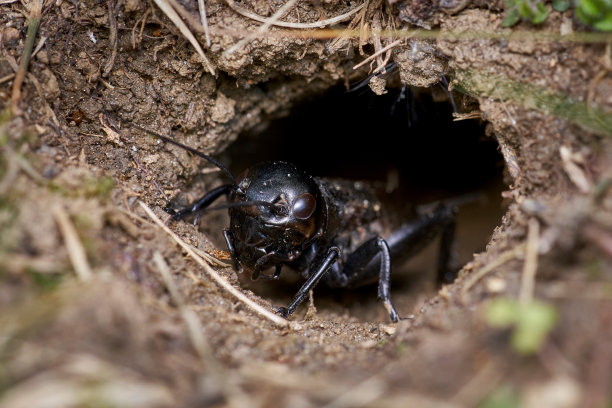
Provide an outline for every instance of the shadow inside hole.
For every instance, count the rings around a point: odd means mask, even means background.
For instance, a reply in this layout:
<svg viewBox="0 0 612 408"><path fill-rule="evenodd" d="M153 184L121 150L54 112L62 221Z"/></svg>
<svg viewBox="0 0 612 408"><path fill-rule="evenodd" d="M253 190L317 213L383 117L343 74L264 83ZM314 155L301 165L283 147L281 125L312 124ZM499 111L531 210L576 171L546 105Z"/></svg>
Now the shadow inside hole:
<svg viewBox="0 0 612 408"><path fill-rule="evenodd" d="M447 102L435 102L429 89L406 91L391 88L386 95L376 96L368 88L347 92L342 88L335 88L327 94L304 102L294 108L289 116L270 122L267 128L243 134L226 152L233 172L237 174L257 161L282 160L294 163L313 175L327 177L338 177L359 180L387 181L390 173L397 171L401 189L418 193L442 190L453 195L478 189L485 183L498 176L503 168L503 160L497 149L497 141L484 135L484 125L474 120L452 121L453 106Z"/></svg>
<svg viewBox="0 0 612 408"><path fill-rule="evenodd" d="M457 231L458 250L458 265L467 262L475 252L482 251L504 212L501 202L503 160L495 140L485 136L485 125L474 120L453 121L453 106L448 102L435 102L430 89L411 90L391 89L387 95L377 96L367 89L347 93L343 88L335 88L326 94L306 101L293 109L288 117L270 122L266 128L243 134L225 153L224 162L229 163L232 173L237 174L254 163L271 160L282 160L294 163L315 176L366 181L388 192L386 208L405 216L403 210L417 205L474 193L480 194L484 198L460 207ZM405 265L393 265L392 289L393 301L404 316L412 310L415 300L436 290L435 273L438 246L437 242ZM337 311L348 308L350 314L364 320L387 321L388 317L376 299L376 285L355 290L316 288L315 304ZM280 281L242 282L245 286L281 305L289 302L303 281L286 268Z"/></svg>

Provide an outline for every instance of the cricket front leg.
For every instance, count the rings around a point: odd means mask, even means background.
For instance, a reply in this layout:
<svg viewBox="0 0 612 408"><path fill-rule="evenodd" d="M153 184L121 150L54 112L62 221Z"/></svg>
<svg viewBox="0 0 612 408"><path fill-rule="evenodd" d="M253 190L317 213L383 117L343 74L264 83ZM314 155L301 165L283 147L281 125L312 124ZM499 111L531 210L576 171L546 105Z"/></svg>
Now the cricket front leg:
<svg viewBox="0 0 612 408"><path fill-rule="evenodd" d="M197 224L198 217L198 213L210 206L213 202L223 195L227 196L231 191L234 185L229 184L218 187L208 192L192 205L186 208L176 211L168 207L165 208L165 211L171 214L173 220L180 220L192 215L197 215L194 221L194 225Z"/></svg>
<svg viewBox="0 0 612 408"><path fill-rule="evenodd" d="M324 275L329 271L330 267L337 259L340 255L340 249L336 246L329 248L327 255L322 262L317 268L315 272L308 279L298 291L291 302L287 307L281 307L277 309L277 313L286 318L293 313L299 304L303 302L310 290L314 288Z"/></svg>

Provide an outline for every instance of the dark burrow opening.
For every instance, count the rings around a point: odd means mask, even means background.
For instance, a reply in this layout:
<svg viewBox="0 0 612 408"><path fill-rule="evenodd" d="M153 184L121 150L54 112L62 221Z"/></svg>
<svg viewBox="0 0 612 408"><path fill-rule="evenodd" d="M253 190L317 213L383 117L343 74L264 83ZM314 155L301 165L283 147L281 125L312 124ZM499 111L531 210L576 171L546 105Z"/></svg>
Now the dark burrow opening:
<svg viewBox="0 0 612 408"><path fill-rule="evenodd" d="M405 217L410 217L417 206L441 200L455 199L473 195L477 197L471 203L460 206L457 230L457 259L460 266L471 259L472 254L483 250L504 212L500 194L503 189L503 159L494 138L485 135L485 124L475 119L453 121L453 111L470 112L478 109L469 98L457 94L452 98L441 88L409 89L395 88L380 96L375 95L366 86L348 92L342 87L338 87L321 96L311 98L294 107L288 117L267 122L265 126L242 135L223 155L222 161L229 164L233 173L237 174L254 163L270 160L282 160L294 163L315 176L366 181L375 186L382 194L388 215L399 223ZM434 280L438 243L434 242L422 253L404 265L393 265L392 288L393 300L401 315L409 314L416 303L433 294L439 288ZM364 320L386 321L386 314L376 300L376 285L355 290L316 288L315 305L321 310L330 310L342 314L348 310L349 315ZM284 270L281 281L250 281L245 276L242 283L259 295L271 299L274 304L283 305L288 302L302 283L301 278L289 270ZM297 311L298 317L304 313L304 308Z"/></svg>

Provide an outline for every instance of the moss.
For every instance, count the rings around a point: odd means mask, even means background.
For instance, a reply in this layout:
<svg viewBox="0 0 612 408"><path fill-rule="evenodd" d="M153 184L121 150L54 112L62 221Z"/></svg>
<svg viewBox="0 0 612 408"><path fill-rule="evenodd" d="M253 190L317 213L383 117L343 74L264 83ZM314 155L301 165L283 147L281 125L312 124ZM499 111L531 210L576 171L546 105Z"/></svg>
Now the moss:
<svg viewBox="0 0 612 408"><path fill-rule="evenodd" d="M16 218L17 214L17 209L14 202L10 196L4 195L6 196L0 196L0 248L3 248L8 244L3 241L6 233L13 224Z"/></svg>
<svg viewBox="0 0 612 408"><path fill-rule="evenodd" d="M486 97L517 104L527 109L531 109L543 112L563 118L582 127L605 135L612 136L612 114L566 95L558 94L547 89L516 81L486 72L463 70L457 73L458 85L457 89L475 97Z"/></svg>
<svg viewBox="0 0 612 408"><path fill-rule="evenodd" d="M28 269L27 273L36 287L44 291L54 290L59 287L63 279L64 274L58 274L42 273L37 271L33 269Z"/></svg>
<svg viewBox="0 0 612 408"><path fill-rule="evenodd" d="M518 393L512 388L508 386L504 386L495 390L478 405L479 408L514 408L520 406L520 399Z"/></svg>
<svg viewBox="0 0 612 408"><path fill-rule="evenodd" d="M78 187L73 188L54 181L50 182L47 186L51 192L67 197L82 197L103 199L108 197L115 184L113 178L109 176L103 176L99 178L87 177Z"/></svg>
<svg viewBox="0 0 612 408"><path fill-rule="evenodd" d="M87 179L84 185L84 195L89 197L107 198L114 185L114 181L112 177L108 176L104 176L98 179L95 178Z"/></svg>

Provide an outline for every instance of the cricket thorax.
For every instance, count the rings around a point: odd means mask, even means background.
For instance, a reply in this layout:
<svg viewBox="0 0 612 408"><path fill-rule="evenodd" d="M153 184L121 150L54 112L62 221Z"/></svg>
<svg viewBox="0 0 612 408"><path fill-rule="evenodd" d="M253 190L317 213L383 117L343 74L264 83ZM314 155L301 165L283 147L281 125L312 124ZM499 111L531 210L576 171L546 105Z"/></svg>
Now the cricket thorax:
<svg viewBox="0 0 612 408"><path fill-rule="evenodd" d="M328 200L334 208L330 212L330 226L337 232L335 241L341 244L349 252L369 238L382 234L381 214L383 209L372 187L363 182L335 179L322 179L330 199Z"/></svg>

